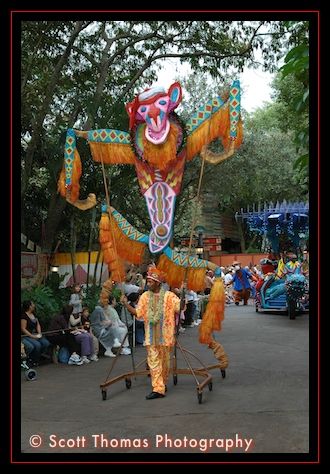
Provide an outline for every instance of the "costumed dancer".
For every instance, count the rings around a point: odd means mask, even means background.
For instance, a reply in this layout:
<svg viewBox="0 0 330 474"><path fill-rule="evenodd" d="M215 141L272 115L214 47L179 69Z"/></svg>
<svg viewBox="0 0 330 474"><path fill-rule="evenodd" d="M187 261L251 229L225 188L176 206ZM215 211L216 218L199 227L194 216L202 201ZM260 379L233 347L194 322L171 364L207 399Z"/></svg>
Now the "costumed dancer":
<svg viewBox="0 0 330 474"><path fill-rule="evenodd" d="M147 361L150 371L152 388L152 392L146 396L146 399L164 398L165 394L170 364L170 352L175 343L175 326L176 316L180 311L180 299L173 292L163 290L162 285L165 281L165 275L155 266L150 266L147 275L147 282L148 290L142 294L134 312L124 297L122 301L127 309L135 314L137 318L144 320L145 334L145 344L147 352Z"/></svg>

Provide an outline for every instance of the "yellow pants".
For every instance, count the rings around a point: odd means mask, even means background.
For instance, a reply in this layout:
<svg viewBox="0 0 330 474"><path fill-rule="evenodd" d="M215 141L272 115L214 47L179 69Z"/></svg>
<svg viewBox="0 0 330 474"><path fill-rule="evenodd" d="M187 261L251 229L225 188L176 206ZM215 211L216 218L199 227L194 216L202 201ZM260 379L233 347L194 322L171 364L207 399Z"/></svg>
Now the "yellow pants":
<svg viewBox="0 0 330 474"><path fill-rule="evenodd" d="M165 386L167 382L169 372L170 364L170 356L171 346L157 346L151 345L146 347L147 351L147 361L150 371L152 387L152 391L164 394L165 392Z"/></svg>

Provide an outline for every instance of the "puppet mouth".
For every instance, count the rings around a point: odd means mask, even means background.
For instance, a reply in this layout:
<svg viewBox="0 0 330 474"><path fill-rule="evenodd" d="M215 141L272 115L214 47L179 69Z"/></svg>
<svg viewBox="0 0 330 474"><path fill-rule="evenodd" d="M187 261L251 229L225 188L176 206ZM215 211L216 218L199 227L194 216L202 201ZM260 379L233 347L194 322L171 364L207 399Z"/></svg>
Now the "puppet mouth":
<svg viewBox="0 0 330 474"><path fill-rule="evenodd" d="M168 135L170 128L170 124L168 120L167 119L165 128L161 128L160 118L158 115L157 120L157 126L153 118L151 123L152 127L152 128L148 125L146 128L145 133L146 139L150 142L156 145L164 143Z"/></svg>

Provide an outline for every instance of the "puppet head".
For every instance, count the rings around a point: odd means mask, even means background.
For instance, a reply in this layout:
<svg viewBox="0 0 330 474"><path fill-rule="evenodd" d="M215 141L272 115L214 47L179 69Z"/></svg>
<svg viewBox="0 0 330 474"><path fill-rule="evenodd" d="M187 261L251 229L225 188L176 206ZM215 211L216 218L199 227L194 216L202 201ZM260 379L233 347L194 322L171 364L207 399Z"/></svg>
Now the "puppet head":
<svg viewBox="0 0 330 474"><path fill-rule="evenodd" d="M145 138L154 145L162 144L166 141L170 128L169 114L178 106L182 98L182 91L179 83L173 83L170 87L167 93L163 87L152 87L137 95L134 100L126 105L126 109L130 118L129 128L132 129L136 123L146 123L145 134Z"/></svg>

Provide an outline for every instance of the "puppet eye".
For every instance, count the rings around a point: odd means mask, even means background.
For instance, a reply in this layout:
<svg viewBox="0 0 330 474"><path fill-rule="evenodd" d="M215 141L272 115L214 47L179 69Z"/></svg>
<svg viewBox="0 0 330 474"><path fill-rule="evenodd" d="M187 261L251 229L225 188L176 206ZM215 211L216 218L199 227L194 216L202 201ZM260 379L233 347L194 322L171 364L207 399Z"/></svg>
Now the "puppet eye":
<svg viewBox="0 0 330 474"><path fill-rule="evenodd" d="M141 112L145 112L146 111L146 107L144 106L142 106L140 110Z"/></svg>
<svg viewBox="0 0 330 474"><path fill-rule="evenodd" d="M167 103L167 101L165 100L160 100L159 103L161 105L166 105Z"/></svg>

